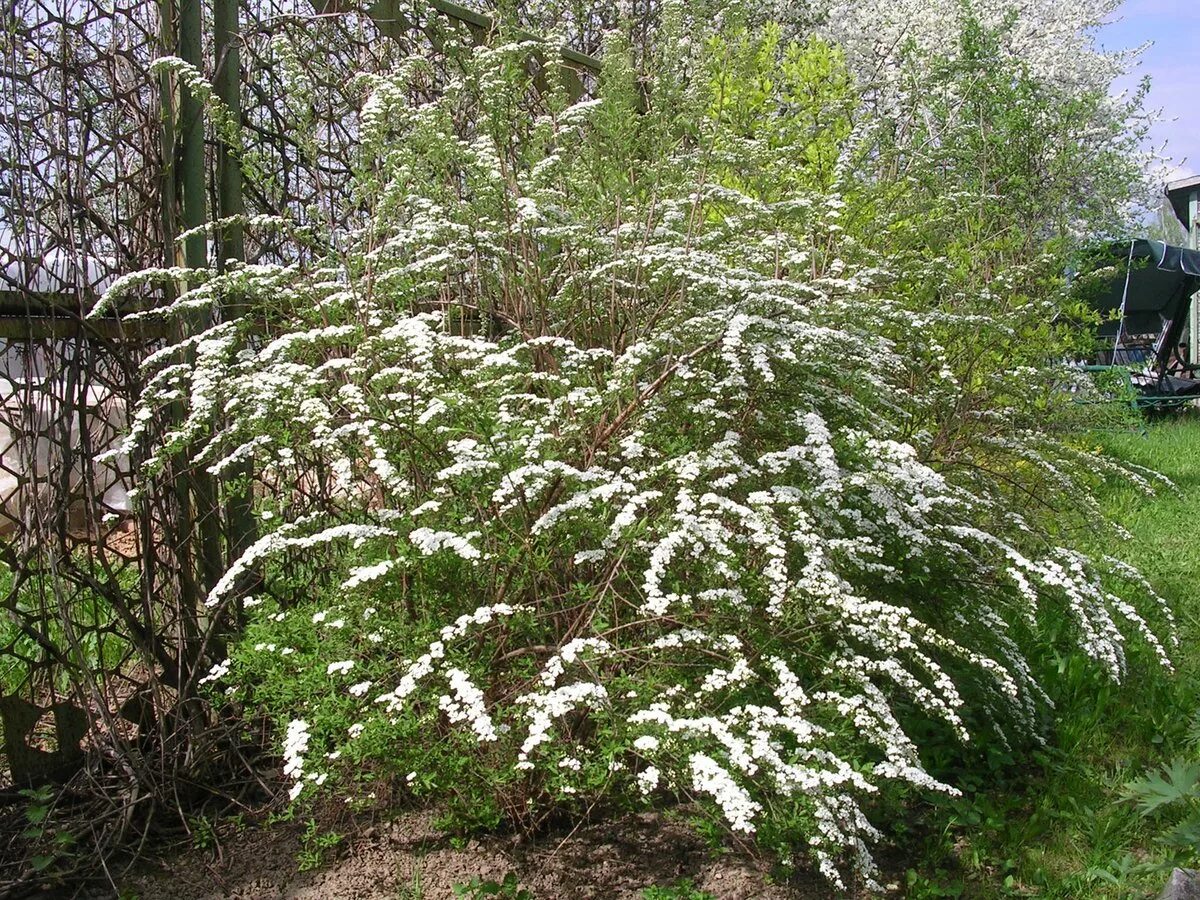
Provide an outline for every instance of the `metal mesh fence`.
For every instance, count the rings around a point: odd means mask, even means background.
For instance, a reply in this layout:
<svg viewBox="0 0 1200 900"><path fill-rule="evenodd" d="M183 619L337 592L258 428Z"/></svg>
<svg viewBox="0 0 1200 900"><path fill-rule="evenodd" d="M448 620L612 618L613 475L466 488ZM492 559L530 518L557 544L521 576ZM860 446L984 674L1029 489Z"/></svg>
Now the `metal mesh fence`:
<svg viewBox="0 0 1200 900"><path fill-rule="evenodd" d="M122 274L188 259L176 236L184 230L184 90L174 76L153 73L156 58L178 54L185 15L173 0L12 0L0 14L0 720L0 894L31 891L45 880L29 860L45 855L57 818L88 821L84 851L62 856L53 869L58 879L95 872L95 862L148 828L158 812L202 804L208 794L179 785L222 785L223 799L265 789L254 761L253 722L227 728L223 714L200 700L196 683L222 653L227 624L210 617L202 598L246 537L231 532L229 491L181 452L153 476L132 477L138 463L120 444L141 388L140 361L181 332L160 324L132 327L116 318L85 319L107 285ZM362 214L353 191L357 116L366 88L352 73L386 72L415 48L436 46L440 29L451 27L486 37L488 19L447 3L322 0L243 0L233 45L240 53L246 260L294 260L303 250L253 226L255 215L283 216L332 236ZM615 9L584 13L528 3L519 13L525 27L565 22L565 39L585 51L595 51ZM209 124L201 153L204 221L219 217L221 145ZM62 786L38 836L22 826L23 788L47 781ZM216 70L212 10L201 6L201 47L209 79ZM224 260L223 233L210 236L205 256ZM581 83L595 81L587 58L574 54ZM171 295L147 293L140 301L153 306Z"/></svg>

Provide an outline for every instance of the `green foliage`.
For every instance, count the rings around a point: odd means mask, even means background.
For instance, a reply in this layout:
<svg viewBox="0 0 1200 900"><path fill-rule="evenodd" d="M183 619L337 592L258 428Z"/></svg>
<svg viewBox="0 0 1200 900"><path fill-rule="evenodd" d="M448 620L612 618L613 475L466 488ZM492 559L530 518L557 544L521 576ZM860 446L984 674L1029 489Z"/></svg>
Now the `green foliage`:
<svg viewBox="0 0 1200 900"><path fill-rule="evenodd" d="M301 848L297 856L298 871L309 871L317 869L326 864L330 855L344 840L344 836L336 832L324 828L314 819L309 819L304 832L301 837Z"/></svg>
<svg viewBox="0 0 1200 900"><path fill-rule="evenodd" d="M477 876L472 878L468 884L455 884L453 889L455 897L467 900L479 900L489 897L507 898L507 900L534 900L534 895L529 891L521 887L517 875L511 872L506 874L501 882L490 879L483 879Z"/></svg>
<svg viewBox="0 0 1200 900"><path fill-rule="evenodd" d="M188 825L191 835L191 842L194 849L201 851L207 851L215 848L217 841L216 831L212 822L207 816L188 817Z"/></svg>
<svg viewBox="0 0 1200 900"><path fill-rule="evenodd" d="M502 824L504 817L503 811L497 803L494 791L476 790L472 791L460 789L452 795L446 811L435 819L434 827L451 835L453 839L465 843L465 838L470 835L494 831ZM476 784L472 778L464 782L464 786Z"/></svg>
<svg viewBox="0 0 1200 900"><path fill-rule="evenodd" d="M18 794L26 800L23 814L26 825L21 834L22 838L29 842L31 849L27 854L29 864L39 877L50 883L64 871L69 871L78 853L75 833L68 827L53 821L51 816L58 798L53 786L44 785L36 788L19 789Z"/></svg>
<svg viewBox="0 0 1200 900"><path fill-rule="evenodd" d="M32 678L45 672L37 665L46 659L47 647L57 648L56 664L51 668L53 685L40 676L35 682L38 689L53 688L55 692L69 694L79 673L97 670L112 671L128 656L132 642L120 631L109 627L117 617L116 612L102 594L59 579L51 572L35 572L16 586L9 566L0 563L0 598L8 609L0 613L0 646L10 649L0 657L0 695L27 692ZM128 565L115 576L121 590L126 591L138 577L135 567ZM97 566L93 576L102 583L115 575Z"/></svg>
<svg viewBox="0 0 1200 900"><path fill-rule="evenodd" d="M796 195L798 191L829 191L841 188L838 169L851 131L856 99L853 82L840 50L814 35L801 42L784 43L779 26L769 26L760 33L738 32L729 37L713 35L706 58L709 78L707 120L713 124L711 152L722 184L770 204ZM779 116L781 105L788 115Z"/></svg>
<svg viewBox="0 0 1200 900"><path fill-rule="evenodd" d="M715 896L708 892L695 888L690 880L685 878L680 880L669 886L653 886L642 889L642 897L646 900L716 900Z"/></svg>
<svg viewBox="0 0 1200 900"><path fill-rule="evenodd" d="M1161 767L1160 771L1151 773L1142 778L1129 782L1126 786L1127 793L1142 815L1150 816L1164 806L1173 805L1188 806L1191 801L1200 800L1200 763L1181 758L1177 758Z"/></svg>
<svg viewBox="0 0 1200 900"><path fill-rule="evenodd" d="M1094 897L1118 899L1157 895L1170 868L1195 859L1191 828L1195 800L1187 786L1196 757L1197 714L1200 703L1200 622L1193 591L1200 576L1200 550L1183 524L1200 514L1200 421L1189 413L1141 427L1104 431L1095 440L1133 465L1149 467L1167 474L1173 483L1152 497L1126 479L1112 479L1100 489L1101 505L1129 531L1123 541L1127 557L1159 585L1180 618L1181 636L1174 677L1164 679L1148 669L1121 687L1099 679L1085 662L1072 654L1052 653L1043 663L1055 673L1057 713L1052 745L1010 763L977 762L963 800L949 804L909 836L925 848L909 876L912 896L960 895L984 898L1027 894L1058 898ZM1130 793L1131 782L1142 799L1152 804L1179 795L1145 816Z"/></svg>
<svg viewBox="0 0 1200 900"><path fill-rule="evenodd" d="M1189 757L1177 757L1144 775L1127 783L1124 790L1127 798L1135 804L1139 814L1156 824L1157 840L1167 847L1181 854L1181 861L1190 862L1200 856L1200 763L1195 754L1200 747L1193 741Z"/></svg>
<svg viewBox="0 0 1200 900"><path fill-rule="evenodd" d="M413 871L411 878L408 884L398 884L397 889L397 900L423 900L424 896L424 891L422 877L420 868L416 867Z"/></svg>

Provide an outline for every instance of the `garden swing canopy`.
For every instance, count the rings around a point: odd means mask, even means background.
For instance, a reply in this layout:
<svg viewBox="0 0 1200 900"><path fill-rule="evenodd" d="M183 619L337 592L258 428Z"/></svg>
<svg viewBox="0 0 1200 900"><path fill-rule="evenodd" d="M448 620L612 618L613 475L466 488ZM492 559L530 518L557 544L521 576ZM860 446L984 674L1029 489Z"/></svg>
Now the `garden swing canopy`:
<svg viewBox="0 0 1200 900"><path fill-rule="evenodd" d="M1157 376L1157 382L1137 385L1145 393L1148 388L1176 396L1200 392L1200 383L1192 377L1194 367L1179 353L1192 297L1200 288L1200 252L1145 239L1134 239L1109 245L1093 257L1089 269L1102 277L1087 280L1085 299L1103 317L1098 332L1100 347L1097 362L1104 365L1124 365L1142 368L1148 376Z"/></svg>

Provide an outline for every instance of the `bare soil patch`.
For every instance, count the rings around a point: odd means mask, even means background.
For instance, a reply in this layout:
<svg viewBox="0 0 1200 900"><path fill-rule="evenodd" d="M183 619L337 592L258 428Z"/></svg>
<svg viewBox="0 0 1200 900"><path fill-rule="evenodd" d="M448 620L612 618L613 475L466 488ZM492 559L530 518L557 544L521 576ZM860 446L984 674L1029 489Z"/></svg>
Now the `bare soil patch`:
<svg viewBox="0 0 1200 900"><path fill-rule="evenodd" d="M816 876L788 886L769 884L764 864L734 852L716 854L689 829L658 814L648 813L582 826L572 832L526 841L502 837L473 840L459 847L433 828L430 813L410 813L385 823L368 826L344 843L339 854L318 871L298 872L296 859L301 847L299 826L244 830L222 840L216 851L201 852L190 849L174 857L168 854L121 884L125 895L144 900L218 900L440 900L454 897L454 885L469 883L473 877L500 882L511 871L538 900L577 898L581 900L640 900L642 889L652 885L672 885L682 878L723 900L802 900L835 896Z"/></svg>

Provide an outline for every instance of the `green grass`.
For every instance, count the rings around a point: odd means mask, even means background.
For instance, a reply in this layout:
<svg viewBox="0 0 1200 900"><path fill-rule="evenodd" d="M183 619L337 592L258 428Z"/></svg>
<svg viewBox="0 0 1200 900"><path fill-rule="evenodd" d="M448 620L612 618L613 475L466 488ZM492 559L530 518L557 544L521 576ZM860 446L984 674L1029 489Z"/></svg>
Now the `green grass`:
<svg viewBox="0 0 1200 900"><path fill-rule="evenodd" d="M1053 672L1058 709L1049 747L1014 758L992 756L965 778L966 795L959 801L949 802L926 820L934 823L920 861L909 873L909 896L1116 898L1157 897L1172 866L1200 863L1196 856L1175 852L1160 840L1172 823L1166 817L1144 817L1124 795L1125 784L1177 756L1196 758L1200 699L1200 417L1189 415L1151 423L1145 432L1107 433L1095 439L1116 457L1166 474L1175 484L1151 497L1125 483L1110 482L1098 492L1102 507L1132 535L1118 546L1097 547L1136 565L1174 607L1181 644L1173 653L1176 674L1161 673L1146 650L1134 649L1130 675L1122 685L1112 685L1081 658L1049 655L1044 664Z"/></svg>

